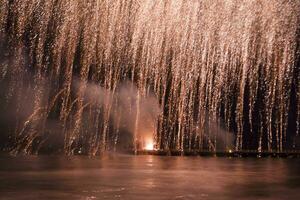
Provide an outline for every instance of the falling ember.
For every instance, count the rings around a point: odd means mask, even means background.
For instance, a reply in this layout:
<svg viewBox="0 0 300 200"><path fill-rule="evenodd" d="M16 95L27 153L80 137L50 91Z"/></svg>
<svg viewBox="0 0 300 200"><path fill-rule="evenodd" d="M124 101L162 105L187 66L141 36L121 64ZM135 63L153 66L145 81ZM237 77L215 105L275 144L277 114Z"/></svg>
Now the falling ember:
<svg viewBox="0 0 300 200"><path fill-rule="evenodd" d="M282 151L299 148L300 126L300 98L299 47L300 1L262 0L200 0L196 1L178 0L156 0L72 1L68 0L54 1L22 1L0 0L0 114L0 130L11 130L0 143L15 152L36 153L52 149L69 154L80 151L93 155L109 149L114 149L123 142L127 143L124 148L134 147L135 151L140 147L136 144L141 130L153 123L153 140L140 146L146 149L153 149L153 143L158 150L203 151L225 150L230 147L233 152L250 149L258 151ZM8 116L16 116L11 119L2 120L4 115L9 112ZM130 82L126 90L121 87L124 82ZM130 135L126 138L123 133Z"/></svg>

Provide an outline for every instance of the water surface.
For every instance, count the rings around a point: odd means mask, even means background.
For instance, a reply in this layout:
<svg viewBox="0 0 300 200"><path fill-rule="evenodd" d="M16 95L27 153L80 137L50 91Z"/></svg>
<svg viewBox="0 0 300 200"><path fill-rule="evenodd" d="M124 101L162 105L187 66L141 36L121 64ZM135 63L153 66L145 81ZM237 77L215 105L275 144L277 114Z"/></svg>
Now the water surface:
<svg viewBox="0 0 300 200"><path fill-rule="evenodd" d="M231 199L300 199L300 159L262 158L263 159L248 158L178 157L140 156L117 155L108 155L101 158L90 158L82 156L73 157L55 156L20 156L16 157L0 156L0 199L102 199L115 199L138 200L162 199L166 200L177 199Z"/></svg>

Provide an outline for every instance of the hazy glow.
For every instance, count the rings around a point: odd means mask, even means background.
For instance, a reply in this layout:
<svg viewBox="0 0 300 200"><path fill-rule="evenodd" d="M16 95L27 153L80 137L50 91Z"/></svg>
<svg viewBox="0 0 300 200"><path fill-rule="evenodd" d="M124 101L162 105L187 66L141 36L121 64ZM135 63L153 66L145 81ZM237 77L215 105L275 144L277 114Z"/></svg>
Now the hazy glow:
<svg viewBox="0 0 300 200"><path fill-rule="evenodd" d="M145 148L144 146L145 150L154 150L154 146L153 141L148 141L150 140L146 141Z"/></svg>

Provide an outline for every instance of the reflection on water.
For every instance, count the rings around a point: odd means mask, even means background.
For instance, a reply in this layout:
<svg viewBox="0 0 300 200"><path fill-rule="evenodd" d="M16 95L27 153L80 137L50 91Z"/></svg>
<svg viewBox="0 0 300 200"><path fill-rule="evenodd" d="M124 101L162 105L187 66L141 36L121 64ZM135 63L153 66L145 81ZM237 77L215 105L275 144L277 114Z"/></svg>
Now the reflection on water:
<svg viewBox="0 0 300 200"><path fill-rule="evenodd" d="M300 160L294 159L256 159L226 158L178 157L139 156L110 155L101 158L50 156L28 157L16 157L0 156L0 199L125 199L132 200L151 199L236 199L300 199Z"/></svg>

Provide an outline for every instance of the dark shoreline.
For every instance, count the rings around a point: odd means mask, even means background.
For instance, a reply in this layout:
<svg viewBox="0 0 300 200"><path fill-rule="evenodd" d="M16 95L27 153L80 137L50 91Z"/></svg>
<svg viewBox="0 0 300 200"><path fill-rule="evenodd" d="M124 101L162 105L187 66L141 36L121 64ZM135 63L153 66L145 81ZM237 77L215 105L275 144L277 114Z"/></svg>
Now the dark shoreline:
<svg viewBox="0 0 300 200"><path fill-rule="evenodd" d="M253 158L300 158L300 151L294 151L274 152L270 152L264 151L260 152L251 150L245 151L221 151L217 152L201 151L182 151L174 150L170 151L160 150L138 150L137 152L130 150L129 151L115 152L104 152L103 155L116 154L135 155L139 156L140 155L166 156L183 156L190 157L194 156L194 157L198 156L203 157L223 157L248 158L246 157ZM9 155L12 156L17 156L21 155L26 156L26 155L31 156L58 156L63 155L61 156L66 156L66 154L60 152L56 152L46 153L45 152L37 154L21 154L23 153L14 154L10 152L4 151L0 151L0 156L5 156ZM101 156L101 153L93 156L83 153L75 153L74 156L87 156L94 157Z"/></svg>
<svg viewBox="0 0 300 200"><path fill-rule="evenodd" d="M137 151L136 155L147 155L168 156L192 156L213 157L255 157L259 158L262 157L283 158L300 158L300 151L294 151L274 152L270 152L264 151L260 152L256 151L235 151L227 152L223 151L218 152L200 151L170 151L150 150L140 150L142 151ZM134 154L134 151L130 153Z"/></svg>

